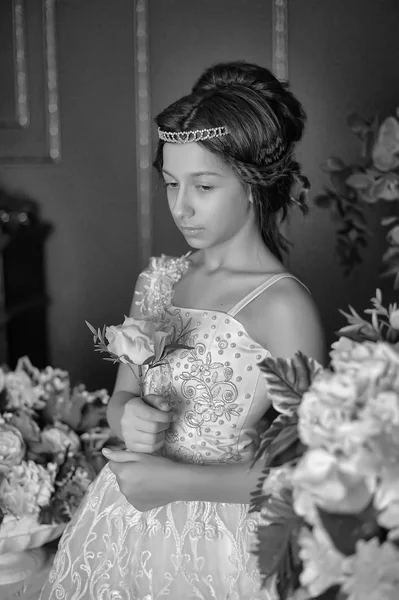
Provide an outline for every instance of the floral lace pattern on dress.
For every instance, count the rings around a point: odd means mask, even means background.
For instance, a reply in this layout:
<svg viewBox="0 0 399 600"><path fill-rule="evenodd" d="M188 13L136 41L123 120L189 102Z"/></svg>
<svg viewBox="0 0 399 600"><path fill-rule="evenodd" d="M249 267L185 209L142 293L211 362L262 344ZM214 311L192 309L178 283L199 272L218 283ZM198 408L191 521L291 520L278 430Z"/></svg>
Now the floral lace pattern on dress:
<svg viewBox="0 0 399 600"><path fill-rule="evenodd" d="M148 269L141 274L146 280L141 293L141 299L136 301L136 305L139 306L142 314L157 318L162 318L165 313L165 308L171 304L174 292L173 287L179 280L187 270L190 264L187 255L178 258L168 257L162 254L161 257L151 257Z"/></svg>

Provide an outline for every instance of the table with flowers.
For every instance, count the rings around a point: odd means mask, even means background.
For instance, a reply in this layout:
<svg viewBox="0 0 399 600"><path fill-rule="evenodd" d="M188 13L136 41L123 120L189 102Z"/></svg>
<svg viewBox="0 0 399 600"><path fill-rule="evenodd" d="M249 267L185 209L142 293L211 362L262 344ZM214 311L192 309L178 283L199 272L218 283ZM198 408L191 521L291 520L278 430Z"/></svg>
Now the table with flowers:
<svg viewBox="0 0 399 600"><path fill-rule="evenodd" d="M119 447L121 443L112 436L106 420L106 408L109 397L105 389L90 392L82 385L71 387L68 372L50 367L43 370L36 369L25 356L12 371L3 366L0 370L0 596L2 600L20 599L37 600L40 589L50 569L59 537L79 505L90 483L105 463L101 450L104 444Z"/></svg>

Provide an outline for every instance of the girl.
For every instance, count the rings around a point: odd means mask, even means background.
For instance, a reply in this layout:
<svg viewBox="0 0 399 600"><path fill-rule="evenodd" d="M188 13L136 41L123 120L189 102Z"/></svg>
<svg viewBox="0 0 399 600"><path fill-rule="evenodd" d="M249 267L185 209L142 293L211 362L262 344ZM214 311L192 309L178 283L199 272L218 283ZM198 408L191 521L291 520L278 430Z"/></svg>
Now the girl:
<svg viewBox="0 0 399 600"><path fill-rule="evenodd" d="M154 166L163 177L172 218L194 251L180 258L153 258L137 282L131 313L136 318L156 318L179 331L189 327L191 349L179 350L167 356L173 383L169 405L161 395L152 393L142 399L135 378L127 366L120 366L108 413L109 424L131 452L108 452L109 462L92 486L77 515L66 529L41 599L94 600L153 600L167 598L175 600L247 600L276 599L273 584L262 590L253 548L260 515L248 512L251 491L256 487L260 467L250 468L263 418L270 406L265 382L257 365L265 356L291 357L299 350L323 363L325 359L323 334L317 311L307 288L284 268L281 255L286 243L277 226L291 205L297 205L305 212L306 181L293 157L294 146L302 137L305 115L295 96L266 69L248 63L238 62L217 65L205 71L189 94L171 105L156 118L159 140Z"/></svg>

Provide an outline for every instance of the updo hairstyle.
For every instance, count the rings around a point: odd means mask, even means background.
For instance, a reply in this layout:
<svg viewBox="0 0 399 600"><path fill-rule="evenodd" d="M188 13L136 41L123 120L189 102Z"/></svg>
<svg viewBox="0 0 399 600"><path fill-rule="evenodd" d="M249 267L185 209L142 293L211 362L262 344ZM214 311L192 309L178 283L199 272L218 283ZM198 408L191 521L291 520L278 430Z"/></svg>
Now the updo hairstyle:
<svg viewBox="0 0 399 600"><path fill-rule="evenodd" d="M309 185L293 155L295 145L302 137L306 116L300 103L288 88L288 84L280 82L268 69L242 61L217 64L207 69L195 83L190 94L174 102L156 117L155 122L163 131L180 132L225 126L230 134L198 142L232 168L242 183L250 185L260 231L267 247L281 260L283 251L287 251L289 244L279 230L279 224L286 219L290 205L297 204L305 215L308 210L306 203L306 195ZM161 174L163 163L163 141L159 140L154 162L156 168Z"/></svg>

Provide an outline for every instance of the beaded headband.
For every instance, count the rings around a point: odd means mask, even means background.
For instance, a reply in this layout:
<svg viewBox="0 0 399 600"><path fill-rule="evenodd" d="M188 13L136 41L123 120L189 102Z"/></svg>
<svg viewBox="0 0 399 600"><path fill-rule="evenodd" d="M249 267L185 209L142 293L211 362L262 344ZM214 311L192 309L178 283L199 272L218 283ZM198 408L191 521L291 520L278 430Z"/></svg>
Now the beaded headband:
<svg viewBox="0 0 399 600"><path fill-rule="evenodd" d="M163 131L158 126L158 135L161 140L171 143L187 143L194 142L221 137L229 133L226 126L197 130L181 132L173 132Z"/></svg>

